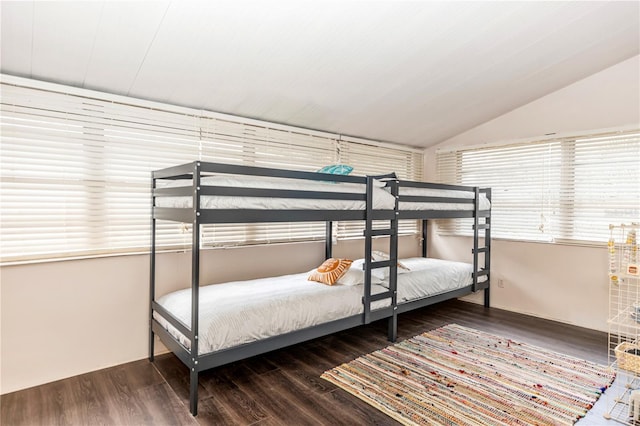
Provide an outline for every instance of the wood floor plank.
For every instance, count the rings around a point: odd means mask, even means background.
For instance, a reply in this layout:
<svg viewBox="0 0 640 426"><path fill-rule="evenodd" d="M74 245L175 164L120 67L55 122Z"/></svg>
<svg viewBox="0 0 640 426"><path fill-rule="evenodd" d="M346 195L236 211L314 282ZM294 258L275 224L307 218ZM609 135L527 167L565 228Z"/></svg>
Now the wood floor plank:
<svg viewBox="0 0 640 426"><path fill-rule="evenodd" d="M87 424L114 424L118 422L117 417L111 411L109 402L107 397L113 389L104 385L103 380L104 372L99 372L98 375L91 374L78 376L71 379L70 386L73 390L74 402L78 407L81 407L80 418L86 419ZM77 385L72 381L77 380ZM124 411L120 407L119 412ZM124 410L130 408L125 406Z"/></svg>
<svg viewBox="0 0 640 426"><path fill-rule="evenodd" d="M133 425L137 424L150 425L161 425L190 426L199 424L196 417L191 416L187 405L183 404L179 399L171 387L165 382L160 384L152 385L136 390L136 395L139 400L145 401L144 408L144 413L142 421L129 421L120 423L124 425Z"/></svg>
<svg viewBox="0 0 640 426"><path fill-rule="evenodd" d="M252 377L256 376L254 370L243 363L234 363L234 365L221 369L217 372L204 372L200 380L203 386L208 390L211 397L207 399L208 406L198 408L201 421L203 412L208 416L215 413L215 417L220 418L219 423L216 419L213 424L223 424L246 425L257 423L269 417L268 413L249 395L230 378L243 376Z"/></svg>
<svg viewBox="0 0 640 426"><path fill-rule="evenodd" d="M297 357L294 355L289 355L292 362L291 368L283 369L283 373L293 380L300 382L309 391L318 394L323 394L334 389L328 382L320 378L317 374L318 370L325 370L331 368L336 365L327 361L314 353L309 352L303 357Z"/></svg>
<svg viewBox="0 0 640 426"><path fill-rule="evenodd" d="M296 402L295 398L289 399L290 395L289 390L280 370L275 370L271 372L256 376L250 380L243 378L238 378L234 379L234 383L246 394L255 401L257 401L269 415L269 417L274 419L282 424L309 425L319 423L312 414Z"/></svg>
<svg viewBox="0 0 640 426"><path fill-rule="evenodd" d="M193 418L188 411L189 385L188 369L172 354L158 356L153 364L143 360L0 396L0 424L13 426L101 424L108 425L151 424L170 425L319 425L396 425L394 420L320 377L325 370L387 346L386 320L327 336L201 373L199 385L199 415ZM463 325L603 364L607 363L608 349L606 333L459 301L448 301L399 316L398 341L450 323ZM602 419L602 408L597 408L588 419Z"/></svg>
<svg viewBox="0 0 640 426"><path fill-rule="evenodd" d="M198 414L195 418L199 425L236 425L237 419L234 419L233 414L229 412L229 407L222 404L213 397L209 397L204 399L199 399L198 404Z"/></svg>
<svg viewBox="0 0 640 426"><path fill-rule="evenodd" d="M349 412L344 413L339 407L332 406L329 401L311 392L303 385L287 376L284 372L279 370L259 376L252 384L252 392L262 398L266 395L271 401L270 407L279 406L271 412L271 417L278 419L284 424L301 424L305 423L329 425L342 424L357 424ZM245 388L249 382L243 381Z"/></svg>

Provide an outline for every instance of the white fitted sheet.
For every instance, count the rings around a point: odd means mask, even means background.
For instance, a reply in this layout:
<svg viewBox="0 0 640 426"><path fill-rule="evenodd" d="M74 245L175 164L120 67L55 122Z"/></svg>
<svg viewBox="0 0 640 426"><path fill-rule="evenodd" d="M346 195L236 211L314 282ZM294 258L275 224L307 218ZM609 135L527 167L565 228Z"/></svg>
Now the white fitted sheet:
<svg viewBox="0 0 640 426"><path fill-rule="evenodd" d="M339 285L329 286L307 280L308 272L277 277L202 286L200 292L199 353L207 353L255 341L362 313L362 308L363 285ZM398 274L398 304L462 288L472 283L472 265L468 263L417 257L400 260L411 271ZM160 297L157 302L188 326L190 327L191 289L184 289ZM172 326L158 313L154 311L154 318L188 349L191 341ZM389 305L389 298L372 303L372 311ZM388 281L380 285L372 285L372 295L385 291Z"/></svg>
<svg viewBox="0 0 640 426"><path fill-rule="evenodd" d="M292 198L218 196L201 196L201 208L208 209L271 209L336 210L363 210L367 207L365 200L344 200ZM281 178L226 175L205 176L201 181L202 185L232 187L331 192L341 192L361 194L367 193L365 184L347 183L341 183ZM395 197L382 187L385 183L376 181L373 194L373 208L379 210L393 210L395 205ZM156 197L157 207L192 208L192 197ZM159 187L173 187L191 185L191 180L185 181L174 181Z"/></svg>
<svg viewBox="0 0 640 426"><path fill-rule="evenodd" d="M399 304L401 303L439 294L458 289L471 285L473 268L472 264L438 259L417 257L415 258L401 259L402 263L409 268L409 272L398 273L397 286L398 293L397 298ZM479 281L481 282L487 279L484 275ZM388 286L388 281L383 284Z"/></svg>
<svg viewBox="0 0 640 426"><path fill-rule="evenodd" d="M400 187L399 192L400 196L415 196L438 197L468 199L474 199L475 195L473 192L466 191L448 190L428 188L406 187ZM399 202L399 210L474 210L474 203L451 203L429 202ZM480 210L488 210L492 207L485 193L480 193Z"/></svg>
<svg viewBox="0 0 640 426"><path fill-rule="evenodd" d="M203 354L286 333L362 313L363 285L354 286L336 285L330 286L307 280L308 273L302 273L277 277L210 285L201 287L199 295L199 341L198 352ZM184 289L162 296L156 301L189 327L191 323L191 289ZM190 341L173 327L158 313L154 311L154 318L186 347L190 349ZM383 299L372 303L372 310L379 309L390 305L390 299ZM376 285L372 285L372 294L383 292L386 288Z"/></svg>

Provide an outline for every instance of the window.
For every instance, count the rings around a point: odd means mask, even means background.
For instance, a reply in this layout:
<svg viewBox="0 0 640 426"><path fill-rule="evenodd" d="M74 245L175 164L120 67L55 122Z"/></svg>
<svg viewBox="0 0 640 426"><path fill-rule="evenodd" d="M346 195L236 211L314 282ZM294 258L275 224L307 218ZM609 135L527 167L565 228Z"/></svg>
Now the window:
<svg viewBox="0 0 640 426"><path fill-rule="evenodd" d="M422 155L418 150L402 146L390 147L371 141L355 140L346 142L336 135L237 117L176 107L7 76L2 76L0 120L2 140L0 161L2 214L2 262L147 251L150 239L150 171L164 167L199 160L311 171L341 161L354 161L354 174L384 173L394 170L407 178L422 179ZM208 224L203 229L202 243L206 246L249 244L320 239L325 237L325 223ZM160 245L167 248L190 246L191 234L188 226L160 220L157 236ZM405 232L416 232L414 225L405 228ZM338 233L338 238L351 236Z"/></svg>
<svg viewBox="0 0 640 426"><path fill-rule="evenodd" d="M640 135L637 131L560 139L501 146L437 152L438 175L441 182L492 187L492 236L500 238L554 242L606 242L609 236L608 225L640 221ZM439 228L442 233L466 235L471 226L466 221L447 221L440 224Z"/></svg>

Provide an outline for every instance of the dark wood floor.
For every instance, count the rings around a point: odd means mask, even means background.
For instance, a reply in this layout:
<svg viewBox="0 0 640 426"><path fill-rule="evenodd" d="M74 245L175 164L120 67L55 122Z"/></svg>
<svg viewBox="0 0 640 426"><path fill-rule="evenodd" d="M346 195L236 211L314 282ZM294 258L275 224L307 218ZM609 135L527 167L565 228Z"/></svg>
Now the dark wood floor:
<svg viewBox="0 0 640 426"><path fill-rule="evenodd" d="M313 424L378 425L397 424L393 420L319 377L323 371L389 344L386 339L386 322L378 322L201 373L199 389L199 415L194 418L188 412L188 369L172 354L158 356L155 363L143 360L4 395L0 399L1 425L87 425L91 424L122 425L149 424L160 425L221 424L240 425L300 425ZM459 301L450 301L399 316L399 340L451 323L472 327L603 364L607 363L607 334L599 332Z"/></svg>

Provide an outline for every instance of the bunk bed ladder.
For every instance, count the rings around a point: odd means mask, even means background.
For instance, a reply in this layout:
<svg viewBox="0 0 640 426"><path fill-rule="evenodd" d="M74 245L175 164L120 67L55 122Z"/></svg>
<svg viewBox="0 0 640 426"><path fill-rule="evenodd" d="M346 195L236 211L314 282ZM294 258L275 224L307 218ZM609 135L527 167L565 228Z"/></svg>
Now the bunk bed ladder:
<svg viewBox="0 0 640 426"><path fill-rule="evenodd" d="M393 215L389 220L389 228L381 229L373 229L373 187L374 177L367 176L367 194L365 226L364 234L365 238L365 280L363 301L364 309L364 324L371 323L371 302L378 300L391 299L392 314L388 319L388 339L393 342L397 337L397 274L398 252L398 180L392 180L387 183L395 200ZM389 291L373 295L371 293L371 277L372 269L389 267ZM373 247L373 239L377 236L389 236L389 260L373 261L372 257Z"/></svg>
<svg viewBox="0 0 640 426"><path fill-rule="evenodd" d="M489 308L490 302L490 289L489 285L490 275L490 261L491 239L491 215L483 216L480 211L480 195L481 191L477 186L475 190L473 235L473 256L472 291L476 292L478 288L479 277L486 277L486 281L482 283L484 288L484 306ZM480 231L484 231L484 246L479 247ZM490 202L491 194L491 189L483 189L482 192L486 193L487 198ZM479 255L483 253L483 268L479 264L480 262ZM481 219L485 220L481 224ZM486 288L484 285L486 282Z"/></svg>

